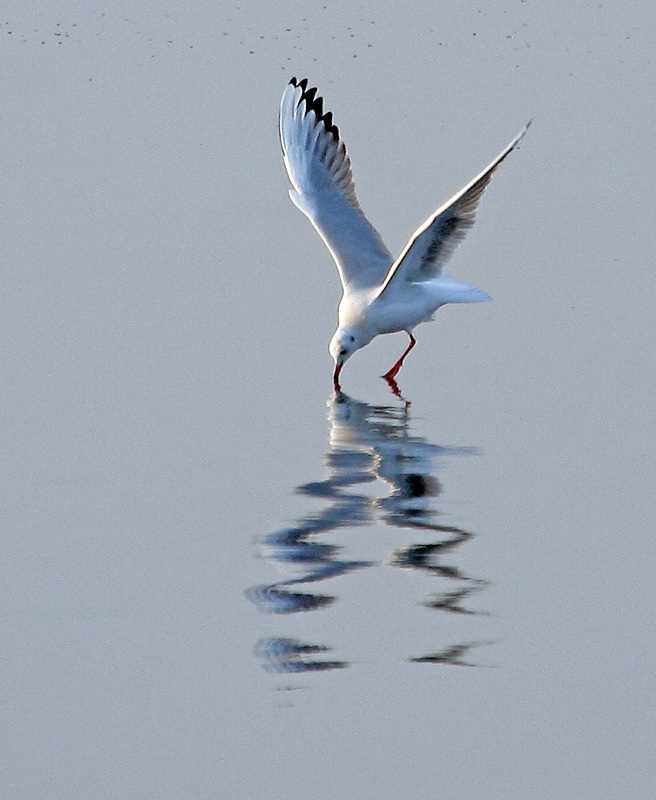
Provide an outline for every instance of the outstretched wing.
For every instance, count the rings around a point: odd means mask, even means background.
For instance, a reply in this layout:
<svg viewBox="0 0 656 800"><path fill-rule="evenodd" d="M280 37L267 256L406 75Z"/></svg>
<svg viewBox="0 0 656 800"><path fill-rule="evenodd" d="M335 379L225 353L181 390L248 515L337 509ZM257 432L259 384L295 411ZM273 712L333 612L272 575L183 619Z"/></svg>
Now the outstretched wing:
<svg viewBox="0 0 656 800"><path fill-rule="evenodd" d="M358 289L379 286L391 264L392 257L379 235L363 214L356 197L349 157L330 112L324 114L322 98L316 96L317 88L308 88L307 78L299 81L292 78L283 95L280 112L280 136L285 166L293 187L290 196L295 205L309 218L329 249L337 265L344 288Z"/></svg>
<svg viewBox="0 0 656 800"><path fill-rule="evenodd" d="M516 146L529 128L530 121L515 139L500 153L488 167L429 217L413 234L400 255L390 267L379 292L378 297L394 282L400 281L413 282L427 281L439 275L445 263L473 225L480 200L496 169Z"/></svg>

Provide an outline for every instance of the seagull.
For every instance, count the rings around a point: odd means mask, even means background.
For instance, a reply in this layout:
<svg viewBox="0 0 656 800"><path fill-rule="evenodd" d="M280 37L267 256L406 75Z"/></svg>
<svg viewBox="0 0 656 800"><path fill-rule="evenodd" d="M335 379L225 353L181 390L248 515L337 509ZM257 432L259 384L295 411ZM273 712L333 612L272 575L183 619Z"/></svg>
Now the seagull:
<svg viewBox="0 0 656 800"><path fill-rule="evenodd" d="M437 310L445 304L479 302L491 299L487 294L446 274L442 267L473 224L479 202L495 170L517 145L529 128L531 121L484 170L432 214L412 235L398 257L394 260L379 234L363 214L356 196L349 156L331 112L324 112L323 99L305 78L298 81L294 76L286 87L281 101L279 129L284 162L292 188L288 191L292 202L308 217L328 248L337 266L343 289L338 311L338 327L330 342L329 351L334 361L333 384L335 391L341 391L339 380L344 363L357 351L367 345L378 335L406 331L410 342L397 362L382 376L395 389L395 377L416 342L413 331L419 323L430 321Z"/></svg>

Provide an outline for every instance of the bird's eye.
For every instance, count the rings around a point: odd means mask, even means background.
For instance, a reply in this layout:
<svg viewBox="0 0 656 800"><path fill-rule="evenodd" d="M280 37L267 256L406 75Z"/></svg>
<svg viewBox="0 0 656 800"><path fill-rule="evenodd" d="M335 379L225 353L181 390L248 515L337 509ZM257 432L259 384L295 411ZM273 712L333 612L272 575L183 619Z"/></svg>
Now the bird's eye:
<svg viewBox="0 0 656 800"><path fill-rule="evenodd" d="M352 343L356 342L355 341L355 337L351 335L349 338L349 341Z"/></svg>

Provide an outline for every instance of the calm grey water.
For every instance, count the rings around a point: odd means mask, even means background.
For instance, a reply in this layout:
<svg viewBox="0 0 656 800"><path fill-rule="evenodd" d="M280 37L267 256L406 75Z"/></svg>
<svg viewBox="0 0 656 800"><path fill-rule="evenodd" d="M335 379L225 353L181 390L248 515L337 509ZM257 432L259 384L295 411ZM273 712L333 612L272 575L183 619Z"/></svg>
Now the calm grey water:
<svg viewBox="0 0 656 800"><path fill-rule="evenodd" d="M652 8L616 9L595 3L537 5L516 1L498 5L243 3L238 6L163 3L115 7L95 3L5 4L0 23L3 90L2 341L3 350L2 735L1 781L7 798L245 798L618 798L653 798L656 628L654 594L654 208ZM535 125L485 193L477 224L450 264L450 271L493 295L492 304L442 309L433 324L418 329L418 345L398 377L405 404L379 378L405 347L404 336L380 338L347 364L341 396L331 396L328 350L339 292L336 271L313 229L288 201L276 130L278 100L292 73L317 83L349 146L360 202L394 251L433 209L486 165L531 116Z"/></svg>

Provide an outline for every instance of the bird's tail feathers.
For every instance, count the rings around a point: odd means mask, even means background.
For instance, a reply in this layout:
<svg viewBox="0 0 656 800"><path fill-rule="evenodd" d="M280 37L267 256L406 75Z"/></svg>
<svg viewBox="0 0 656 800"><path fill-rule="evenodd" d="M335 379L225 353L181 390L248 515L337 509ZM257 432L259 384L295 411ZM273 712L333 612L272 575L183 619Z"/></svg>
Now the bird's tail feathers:
<svg viewBox="0 0 656 800"><path fill-rule="evenodd" d="M482 302L491 300L490 296L484 292L470 285L458 281L443 273L440 277L440 296L444 298L444 303L465 303Z"/></svg>

